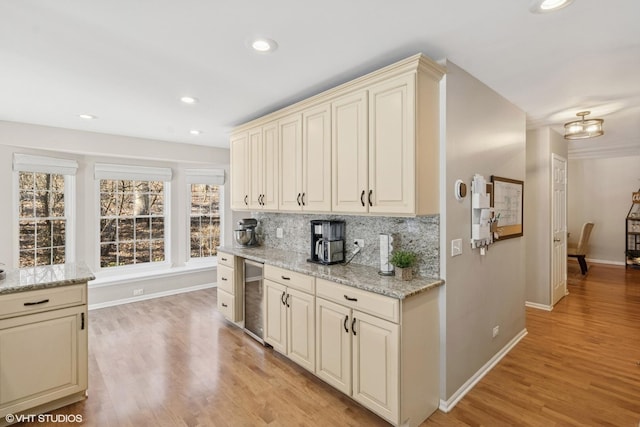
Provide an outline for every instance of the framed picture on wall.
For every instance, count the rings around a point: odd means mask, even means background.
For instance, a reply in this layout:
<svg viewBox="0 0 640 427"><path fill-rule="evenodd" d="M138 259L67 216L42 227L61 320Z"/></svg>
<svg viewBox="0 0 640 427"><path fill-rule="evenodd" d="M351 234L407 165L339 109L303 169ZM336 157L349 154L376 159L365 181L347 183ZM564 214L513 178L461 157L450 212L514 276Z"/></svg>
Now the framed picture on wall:
<svg viewBox="0 0 640 427"><path fill-rule="evenodd" d="M494 218L497 223L497 227L495 231L499 240L523 236L523 199L524 181L495 176L492 176L493 190L491 194L491 205L494 209Z"/></svg>

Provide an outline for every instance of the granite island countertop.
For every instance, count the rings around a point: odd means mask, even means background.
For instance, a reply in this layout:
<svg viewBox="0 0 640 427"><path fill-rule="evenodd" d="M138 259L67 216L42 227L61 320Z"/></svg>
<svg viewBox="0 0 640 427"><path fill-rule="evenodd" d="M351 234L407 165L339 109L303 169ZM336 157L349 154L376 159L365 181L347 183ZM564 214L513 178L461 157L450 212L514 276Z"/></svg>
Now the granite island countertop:
<svg viewBox="0 0 640 427"><path fill-rule="evenodd" d="M329 265L316 264L307 261L308 255L261 246L253 247L220 246L220 251L248 259L339 283L345 285L399 299L403 299L435 288L445 283L442 279L417 277L410 281L403 281L393 276L380 276L376 268L358 264L343 265L339 264Z"/></svg>
<svg viewBox="0 0 640 427"><path fill-rule="evenodd" d="M31 267L7 270L6 278L0 281L0 295L50 288L61 286L66 286L85 283L96 278L91 270L83 263L68 263L65 264Z"/></svg>

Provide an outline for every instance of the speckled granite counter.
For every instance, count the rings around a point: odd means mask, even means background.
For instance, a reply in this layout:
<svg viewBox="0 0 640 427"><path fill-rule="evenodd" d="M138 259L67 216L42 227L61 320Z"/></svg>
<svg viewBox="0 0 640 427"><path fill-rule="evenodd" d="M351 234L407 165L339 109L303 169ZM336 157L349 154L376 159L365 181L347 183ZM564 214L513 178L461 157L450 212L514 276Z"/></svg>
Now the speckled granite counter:
<svg viewBox="0 0 640 427"><path fill-rule="evenodd" d="M19 269L7 270L7 274L5 279L0 281L0 295L41 289L85 283L90 280L96 279L90 269L82 263L69 263L59 265L32 267Z"/></svg>
<svg viewBox="0 0 640 427"><path fill-rule="evenodd" d="M219 247L220 251L263 263L268 264L324 279L376 293L399 299L403 299L421 292L427 291L442 285L444 281L437 278L426 278L418 277L410 281L403 281L393 276L380 276L376 268L357 264L349 264L345 266L338 264L328 266L307 262L308 255L259 246L260 247L245 248L229 246Z"/></svg>

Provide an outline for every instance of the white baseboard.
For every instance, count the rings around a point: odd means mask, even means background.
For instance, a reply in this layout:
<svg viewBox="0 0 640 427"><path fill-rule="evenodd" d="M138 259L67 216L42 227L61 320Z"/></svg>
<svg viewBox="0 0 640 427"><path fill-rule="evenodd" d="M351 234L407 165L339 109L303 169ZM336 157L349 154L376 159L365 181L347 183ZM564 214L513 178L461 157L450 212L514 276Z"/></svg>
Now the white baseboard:
<svg viewBox="0 0 640 427"><path fill-rule="evenodd" d="M92 310L125 304L162 297L200 290L217 287L217 283L210 283L183 288L174 289L167 291L159 292L127 298L94 304L89 304L88 309Z"/></svg>
<svg viewBox="0 0 640 427"><path fill-rule="evenodd" d="M617 265L622 266L626 265L624 261L620 261L602 260L596 259L586 258L586 261L589 262L600 264Z"/></svg>
<svg viewBox="0 0 640 427"><path fill-rule="evenodd" d="M504 347L470 378L447 400L440 400L439 410L440 410L446 413L452 410L459 401L495 366L499 363L501 359L505 357L516 344L526 336L528 332L525 328L518 334Z"/></svg>
<svg viewBox="0 0 640 427"><path fill-rule="evenodd" d="M553 306L549 305L531 302L527 302L529 301L525 302L525 306L528 307L536 309L538 309L546 311L551 311L553 310Z"/></svg>

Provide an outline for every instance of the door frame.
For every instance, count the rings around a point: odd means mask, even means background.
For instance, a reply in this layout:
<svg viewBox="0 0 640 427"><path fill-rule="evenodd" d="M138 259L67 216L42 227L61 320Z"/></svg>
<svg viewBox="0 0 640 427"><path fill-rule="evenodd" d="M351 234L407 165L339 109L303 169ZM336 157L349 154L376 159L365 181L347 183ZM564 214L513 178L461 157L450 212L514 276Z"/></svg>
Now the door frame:
<svg viewBox="0 0 640 427"><path fill-rule="evenodd" d="M568 295L567 282L567 237L567 221L568 215L567 211L568 201L568 161L566 157L559 155L555 153L551 153L550 164L550 204L551 202L550 211L551 216L550 227L550 265L549 278L550 288L549 286L550 306L552 307L565 296ZM564 184L565 188L564 195L564 232L561 237L564 243L564 255L559 265L564 266L562 273L563 277L563 295L554 302L554 279L555 275L554 266L554 245L555 241L554 230L554 211L555 201L554 188L555 174L554 163L556 160L564 162L565 166L564 177Z"/></svg>

